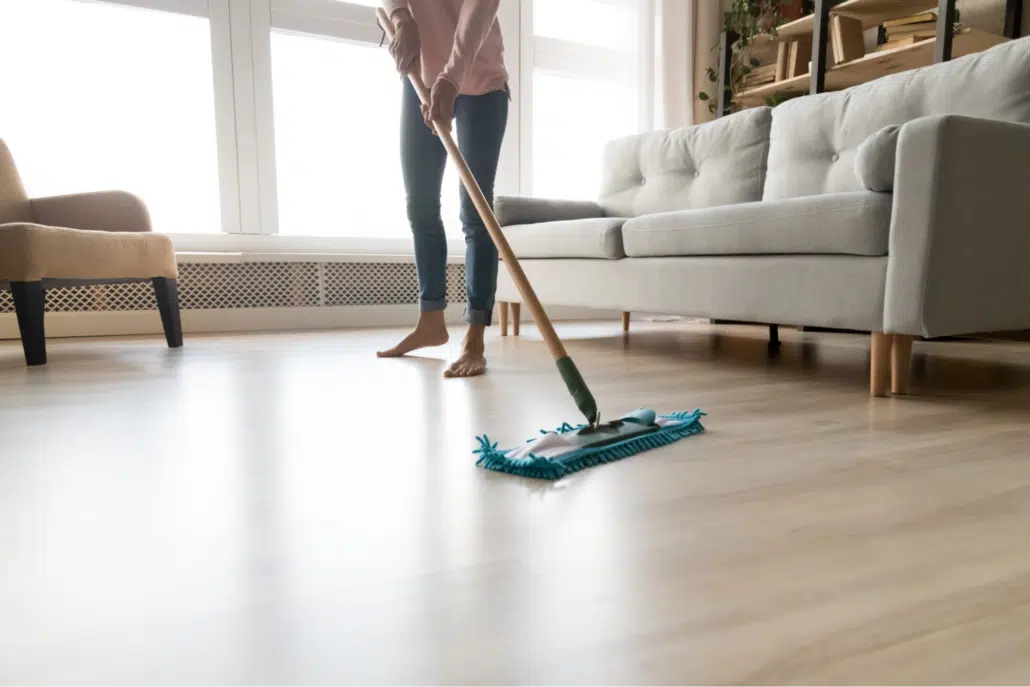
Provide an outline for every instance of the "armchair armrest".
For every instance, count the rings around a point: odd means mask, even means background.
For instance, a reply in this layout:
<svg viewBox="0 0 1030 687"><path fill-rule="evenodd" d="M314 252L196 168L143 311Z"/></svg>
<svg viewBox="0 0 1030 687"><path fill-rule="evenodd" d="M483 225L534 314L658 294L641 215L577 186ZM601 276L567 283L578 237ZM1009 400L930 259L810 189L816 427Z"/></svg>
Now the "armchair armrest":
<svg viewBox="0 0 1030 687"><path fill-rule="evenodd" d="M581 201L559 200L523 197L499 196L494 201L495 213L501 226L507 226L604 217L604 211L598 203L591 201Z"/></svg>
<svg viewBox="0 0 1030 687"><path fill-rule="evenodd" d="M1030 328L1030 195L1027 191L1027 162L1030 158L1030 125L952 115L924 117L903 125L899 137L885 299L885 330L892 333L932 337Z"/></svg>
<svg viewBox="0 0 1030 687"><path fill-rule="evenodd" d="M38 222L44 225L89 230L120 232L151 232L150 216L142 200L131 194L119 191L102 191L32 199L31 203Z"/></svg>

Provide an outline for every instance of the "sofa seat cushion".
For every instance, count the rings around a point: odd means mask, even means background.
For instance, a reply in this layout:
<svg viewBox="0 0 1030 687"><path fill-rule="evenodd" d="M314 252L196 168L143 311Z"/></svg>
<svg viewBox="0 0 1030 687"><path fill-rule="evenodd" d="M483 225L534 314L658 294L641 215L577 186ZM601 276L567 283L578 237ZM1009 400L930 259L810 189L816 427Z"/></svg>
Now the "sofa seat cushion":
<svg viewBox="0 0 1030 687"><path fill-rule="evenodd" d="M142 279L158 277L176 278L177 270L174 249L168 236L146 232L113 232L73 229L28 223L0 224L0 282L23 281L38 281L44 279Z"/></svg>
<svg viewBox="0 0 1030 687"><path fill-rule="evenodd" d="M605 217L507 226L502 229L517 258L584 258L617 260L625 257L622 236L622 228L627 219Z"/></svg>
<svg viewBox="0 0 1030 687"><path fill-rule="evenodd" d="M823 254L828 255L882 256L887 255L892 205L892 195L860 191L666 213L634 218L623 226L623 239L626 255L630 257Z"/></svg>

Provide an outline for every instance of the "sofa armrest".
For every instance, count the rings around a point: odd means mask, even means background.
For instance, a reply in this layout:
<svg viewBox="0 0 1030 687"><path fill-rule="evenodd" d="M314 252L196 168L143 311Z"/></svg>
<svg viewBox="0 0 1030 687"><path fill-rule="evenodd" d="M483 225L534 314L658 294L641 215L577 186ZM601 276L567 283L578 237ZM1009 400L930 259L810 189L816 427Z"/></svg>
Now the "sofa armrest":
<svg viewBox="0 0 1030 687"><path fill-rule="evenodd" d="M1030 195L1027 191L1027 162L1030 158L1030 125L950 115L921 118L903 125L899 137L885 300L885 332L932 337L1030 328Z"/></svg>
<svg viewBox="0 0 1030 687"><path fill-rule="evenodd" d="M604 217L604 211L598 203L591 201L581 201L559 200L524 197L498 196L494 202L494 210L501 226L506 226Z"/></svg>
<svg viewBox="0 0 1030 687"><path fill-rule="evenodd" d="M31 201L38 223L49 226L116 232L151 232L150 216L142 200L131 194L119 191L104 191L38 198Z"/></svg>

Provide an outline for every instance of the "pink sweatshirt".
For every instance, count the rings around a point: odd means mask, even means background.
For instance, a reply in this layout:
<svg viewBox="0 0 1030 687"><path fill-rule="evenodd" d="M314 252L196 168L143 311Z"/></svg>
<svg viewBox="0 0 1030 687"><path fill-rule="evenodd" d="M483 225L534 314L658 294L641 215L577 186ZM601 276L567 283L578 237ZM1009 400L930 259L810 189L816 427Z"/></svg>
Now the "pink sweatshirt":
<svg viewBox="0 0 1030 687"><path fill-rule="evenodd" d="M428 87L432 87L439 76L455 84L462 95L479 95L504 88L509 80L503 61L503 41L497 17L500 0L382 0L383 7L389 16L401 9L408 9L418 27L421 40L422 77Z"/></svg>

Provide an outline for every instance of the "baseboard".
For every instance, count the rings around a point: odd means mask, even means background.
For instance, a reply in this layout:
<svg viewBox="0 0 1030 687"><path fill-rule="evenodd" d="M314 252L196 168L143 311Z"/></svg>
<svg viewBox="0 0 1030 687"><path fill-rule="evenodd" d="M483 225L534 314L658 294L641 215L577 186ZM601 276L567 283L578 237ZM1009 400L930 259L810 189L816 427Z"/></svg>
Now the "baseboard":
<svg viewBox="0 0 1030 687"><path fill-rule="evenodd" d="M410 325L417 316L417 307L413 305L370 306L210 309L182 310L183 333L229 333L236 332L401 327ZM161 333L160 319L156 310L136 311L55 312L46 314L47 338L148 335ZM617 313L576 308L548 308L549 317L560 321L618 319ZM0 318L0 339L18 339L19 335L15 314L2 314ZM447 322L458 325L462 321L464 305L451 305L446 312ZM524 310L523 321L533 322Z"/></svg>

